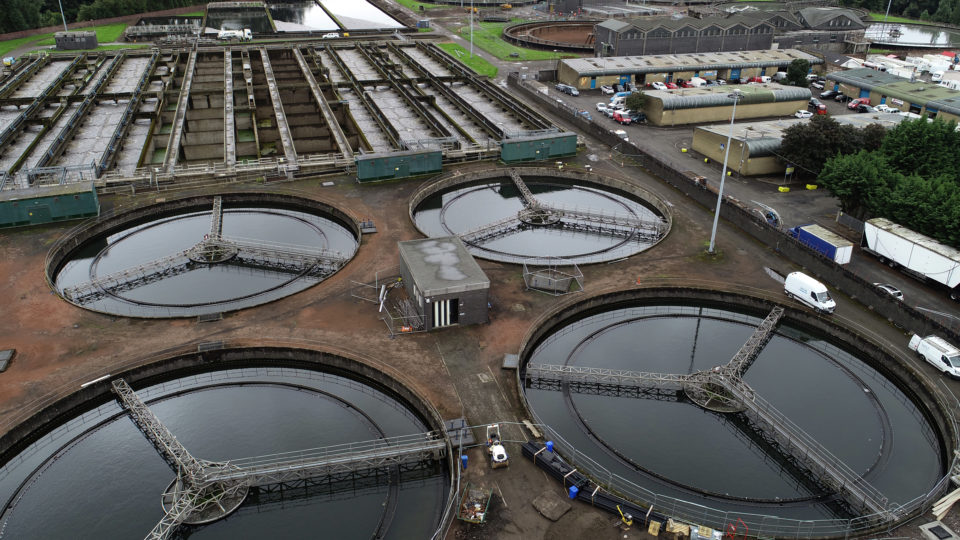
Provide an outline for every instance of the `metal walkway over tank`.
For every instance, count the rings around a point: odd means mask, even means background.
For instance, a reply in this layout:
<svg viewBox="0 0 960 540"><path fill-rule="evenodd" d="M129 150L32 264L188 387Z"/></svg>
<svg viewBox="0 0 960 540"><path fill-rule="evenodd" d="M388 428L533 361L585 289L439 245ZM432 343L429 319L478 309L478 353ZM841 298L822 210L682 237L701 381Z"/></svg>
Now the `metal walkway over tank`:
<svg viewBox="0 0 960 540"><path fill-rule="evenodd" d="M178 476L162 497L166 515L145 538L158 540L171 537L179 525L185 523L207 523L226 516L240 505L251 487L292 482L329 475L438 460L446 455L448 444L443 432L427 432L276 454L217 462L197 459L186 449L146 405L124 379L116 379L111 384L121 406L128 411L133 422Z"/></svg>
<svg viewBox="0 0 960 540"><path fill-rule="evenodd" d="M245 266L321 279L333 274L348 261L341 253L311 246L293 245L255 239L226 237L222 235L222 199L218 196L213 198L210 231L201 241L186 250L92 279L63 289L62 294L67 300L81 305L96 301L108 295L135 289L166 278L185 273L202 265L223 264Z"/></svg>
<svg viewBox="0 0 960 540"><path fill-rule="evenodd" d="M656 219L644 219L632 214L579 208L556 204L546 203L536 198L517 169L509 169L508 174L519 192L523 208L513 215L498 220L461 233L459 237L468 245L479 246L491 240L533 227L547 227L593 233L601 235L623 238L634 238L639 241L657 241L663 234L663 221Z"/></svg>
<svg viewBox="0 0 960 540"><path fill-rule="evenodd" d="M594 394L673 400L680 389L693 403L719 414L742 414L753 431L784 455L787 460L810 473L810 477L820 486L842 496L848 508L859 515L875 515L880 522L889 522L899 518L897 510L888 508L888 498L757 393L741 379L771 338L784 313L783 307L775 306L750 337L727 364L691 374L670 374L546 364L528 364L525 369L525 380L535 384L554 382L554 388L561 389L564 385L571 390Z"/></svg>

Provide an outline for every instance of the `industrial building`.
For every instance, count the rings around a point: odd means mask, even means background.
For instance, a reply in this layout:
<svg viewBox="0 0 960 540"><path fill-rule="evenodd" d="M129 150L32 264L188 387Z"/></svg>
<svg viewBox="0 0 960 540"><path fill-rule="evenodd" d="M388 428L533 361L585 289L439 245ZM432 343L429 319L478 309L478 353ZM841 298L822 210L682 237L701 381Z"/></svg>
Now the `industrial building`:
<svg viewBox="0 0 960 540"><path fill-rule="evenodd" d="M668 82L678 79L689 79L695 76L710 80L721 79L734 81L762 75L772 76L778 71L784 71L794 59L805 59L812 65L822 64L823 60L813 55L794 49L778 50L752 50L748 51L637 56L624 56L597 58L565 59L560 61L558 71L558 81L582 89L598 88L602 85L617 83L631 83L640 86L654 82Z"/></svg>
<svg viewBox="0 0 960 540"><path fill-rule="evenodd" d="M932 118L939 118L956 121L960 120L960 91L955 90L929 82L913 81L869 68L862 68L845 71L834 72L827 75L827 79L834 82L833 88L851 98L869 98L872 105L884 104L905 111L917 114L925 114Z"/></svg>
<svg viewBox="0 0 960 540"><path fill-rule="evenodd" d="M57 50L73 50L94 49L98 47L98 40L95 32L91 31L78 31L68 32L55 32L54 37Z"/></svg>
<svg viewBox="0 0 960 540"><path fill-rule="evenodd" d="M735 123L732 131L729 123L700 126L694 130L692 150L718 163L723 162L729 137L729 157L727 161L728 170L742 176L752 176L784 173L787 165L778 155L784 131L793 126L810 121L791 117L777 120L743 123ZM875 113L873 114L852 114L833 117L838 123L860 128L870 124L878 124L890 130L907 118L901 115L889 113ZM736 116L740 117L739 105Z"/></svg>
<svg viewBox="0 0 960 540"><path fill-rule="evenodd" d="M768 22L751 17L747 18L737 16L723 19L712 18L706 19L662 17L626 20L612 19L597 24L595 28L595 51L598 56L622 56L753 50L769 49L773 43L774 26Z"/></svg>
<svg viewBox="0 0 960 540"><path fill-rule="evenodd" d="M609 19L596 25L595 55L600 56L617 56L753 50L776 48L781 49L804 47L836 51L860 51L866 44L862 36L866 27L854 12L848 9L816 7L808 7L794 12L751 9L729 14L704 14L700 17L659 17L631 19Z"/></svg>
<svg viewBox="0 0 960 540"><path fill-rule="evenodd" d="M690 88L678 90L650 90L645 92L646 99L644 109L649 123L659 126L670 126L728 120L732 112L733 100L730 96L732 88L727 86L708 86L699 88ZM742 85L737 87L740 94L736 112L737 118L752 118L790 115L800 108L804 108L812 95L808 88L785 86L775 83Z"/></svg>
<svg viewBox="0 0 960 540"><path fill-rule="evenodd" d="M484 323L488 321L488 296L490 281L458 236L407 241L398 243L401 263L401 274L406 292L413 301L426 331L451 326Z"/></svg>

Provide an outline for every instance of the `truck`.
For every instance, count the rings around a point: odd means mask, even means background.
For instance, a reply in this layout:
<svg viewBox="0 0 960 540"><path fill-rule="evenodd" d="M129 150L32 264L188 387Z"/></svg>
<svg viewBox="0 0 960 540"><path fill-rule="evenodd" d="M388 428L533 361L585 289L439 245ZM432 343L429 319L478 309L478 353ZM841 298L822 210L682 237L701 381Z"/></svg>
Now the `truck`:
<svg viewBox="0 0 960 540"><path fill-rule="evenodd" d="M922 281L938 284L946 289L951 299L960 301L960 250L942 244L928 237L893 222L885 218L873 218L865 222L861 246L862 250L875 256L882 262L893 268L898 268Z"/></svg>
<svg viewBox="0 0 960 540"><path fill-rule="evenodd" d="M853 243L830 231L818 225L808 224L787 229L788 234L799 242L839 264L845 264L850 261L853 247Z"/></svg>
<svg viewBox="0 0 960 540"><path fill-rule="evenodd" d="M491 464L491 468L495 468L507 467L509 464L509 458L503 445L499 428L499 424L493 424L487 426L486 430L487 434L487 452L490 458Z"/></svg>
<svg viewBox="0 0 960 540"><path fill-rule="evenodd" d="M240 30L229 30L221 29L218 33L217 38L220 40L225 40L252 41L252 31L248 28Z"/></svg>

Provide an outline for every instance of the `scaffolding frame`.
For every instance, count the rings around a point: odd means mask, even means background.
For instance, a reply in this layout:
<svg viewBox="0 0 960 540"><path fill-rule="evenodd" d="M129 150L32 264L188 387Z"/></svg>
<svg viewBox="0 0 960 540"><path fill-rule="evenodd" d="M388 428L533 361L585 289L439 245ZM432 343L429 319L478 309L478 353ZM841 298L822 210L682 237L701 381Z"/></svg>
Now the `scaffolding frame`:
<svg viewBox="0 0 960 540"><path fill-rule="evenodd" d="M527 290L532 290L555 296L561 296L584 291L584 275L574 262L557 257L527 259L523 263L523 278Z"/></svg>

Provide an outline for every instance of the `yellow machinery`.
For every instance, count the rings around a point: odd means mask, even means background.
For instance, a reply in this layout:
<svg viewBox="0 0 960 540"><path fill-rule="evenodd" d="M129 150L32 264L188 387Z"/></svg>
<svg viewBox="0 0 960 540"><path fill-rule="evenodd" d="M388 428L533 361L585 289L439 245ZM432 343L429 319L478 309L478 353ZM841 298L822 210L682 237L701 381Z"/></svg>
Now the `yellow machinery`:
<svg viewBox="0 0 960 540"><path fill-rule="evenodd" d="M633 516L628 513L624 513L620 505L617 505L617 509L621 517L621 520L625 527L631 527L633 524Z"/></svg>

